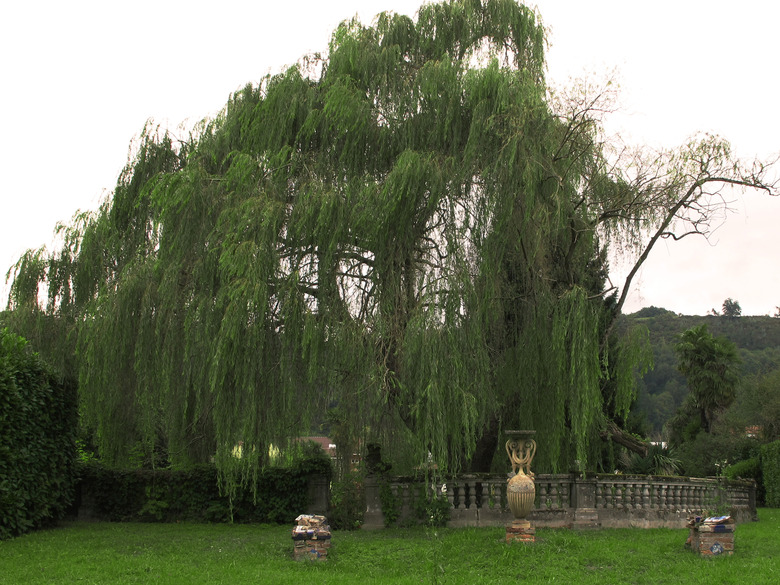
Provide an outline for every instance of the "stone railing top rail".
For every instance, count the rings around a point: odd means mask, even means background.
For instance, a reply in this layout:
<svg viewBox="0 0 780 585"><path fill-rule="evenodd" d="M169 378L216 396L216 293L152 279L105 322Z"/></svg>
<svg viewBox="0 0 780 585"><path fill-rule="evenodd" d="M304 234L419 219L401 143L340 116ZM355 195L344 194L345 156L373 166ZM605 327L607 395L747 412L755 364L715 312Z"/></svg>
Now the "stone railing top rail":
<svg viewBox="0 0 780 585"><path fill-rule="evenodd" d="M592 480L609 482L660 483L686 483L743 486L752 486L756 482L751 479L733 479L714 477L703 478L683 476L643 475L634 474L572 473L555 474L535 473L535 481L561 481L568 480L574 482ZM439 483L462 480L474 481L492 481L509 479L507 475L487 473L468 473L466 474L440 474L427 476L422 475L378 476L390 483Z"/></svg>

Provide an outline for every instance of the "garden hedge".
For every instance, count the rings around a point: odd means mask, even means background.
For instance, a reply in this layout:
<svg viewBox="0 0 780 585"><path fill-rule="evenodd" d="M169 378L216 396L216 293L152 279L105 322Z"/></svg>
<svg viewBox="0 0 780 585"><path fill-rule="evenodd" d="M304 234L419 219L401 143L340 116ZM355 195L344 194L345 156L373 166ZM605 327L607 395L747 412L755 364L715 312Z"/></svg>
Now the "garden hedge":
<svg viewBox="0 0 780 585"><path fill-rule="evenodd" d="M264 468L259 472L254 492L250 485L239 488L232 500L219 489L217 470L214 465L203 465L184 470L161 469L157 470L140 469L128 470L109 469L96 462L80 464L79 501L79 513L94 519L110 521L192 522L227 522L278 523L289 524L309 507L309 479L315 476L330 476L329 460L301 461L293 466Z"/></svg>
<svg viewBox="0 0 780 585"><path fill-rule="evenodd" d="M757 456L744 460L738 462L724 469L724 476L731 480L746 479L753 479L756 483L756 501L758 506L764 506L766 501L761 462L760 458L757 454Z"/></svg>
<svg viewBox="0 0 780 585"><path fill-rule="evenodd" d="M78 410L75 384L70 384L57 377L29 347L26 340L3 328L0 332L0 540L14 537L34 529L52 524L64 516L73 499L75 480L76 439Z"/></svg>
<svg viewBox="0 0 780 585"><path fill-rule="evenodd" d="M780 440L764 445L761 448L762 473L765 490L766 505L769 507L780 508Z"/></svg>

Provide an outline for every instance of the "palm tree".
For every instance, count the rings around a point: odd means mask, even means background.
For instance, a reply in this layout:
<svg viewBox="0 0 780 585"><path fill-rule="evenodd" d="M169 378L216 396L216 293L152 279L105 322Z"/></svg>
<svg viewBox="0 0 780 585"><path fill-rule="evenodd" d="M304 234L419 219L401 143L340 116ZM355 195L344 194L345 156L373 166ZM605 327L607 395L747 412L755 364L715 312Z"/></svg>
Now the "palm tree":
<svg viewBox="0 0 780 585"><path fill-rule="evenodd" d="M706 324L689 329L681 334L675 349L678 359L678 370L686 377L691 398L700 412L702 429L706 432L710 432L711 426L718 414L730 405L735 397L735 389L739 376L739 366L740 362L735 345L724 337L714 337L708 330Z"/></svg>

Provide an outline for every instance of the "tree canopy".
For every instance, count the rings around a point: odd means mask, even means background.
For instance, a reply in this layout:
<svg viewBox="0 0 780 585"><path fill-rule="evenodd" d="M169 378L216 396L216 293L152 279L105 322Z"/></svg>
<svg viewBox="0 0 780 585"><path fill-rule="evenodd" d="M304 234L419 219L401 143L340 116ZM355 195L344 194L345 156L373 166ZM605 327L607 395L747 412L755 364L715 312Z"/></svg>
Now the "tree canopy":
<svg viewBox="0 0 780 585"><path fill-rule="evenodd" d="M739 302L728 297L723 303L722 308L722 312L723 316L728 317L738 317L742 315L742 310Z"/></svg>
<svg viewBox="0 0 780 585"><path fill-rule="evenodd" d="M511 0L459 0L422 6L415 18L384 12L369 27L355 20L343 22L333 34L327 55L310 55L296 65L233 94L221 114L182 142L151 124L146 126L112 195L96 212L80 214L60 230L60 249L30 251L15 265L9 306L19 327L58 332L43 339L78 378L85 417L97 429L103 457L121 463L133 436L166 444L171 462L183 464L215 458L224 471L234 464L233 449L239 442L258 456L241 458L247 474L261 464L268 449L325 422L347 442L379 441L390 456L408 455L411 466L430 457L449 471L493 458L500 428L536 428L539 470L555 470L595 460L599 432L626 415L633 398L633 372L648 363L638 344L611 333L634 274L658 239L707 232L722 184L734 184L774 192L762 164L736 161L726 141L707 135L676 151L644 153L604 141L599 122L601 93L553 94L544 79L544 29L537 13ZM636 252L636 264L621 291L607 285L608 247Z"/></svg>
<svg viewBox="0 0 780 585"><path fill-rule="evenodd" d="M689 399L691 403L700 413L701 427L705 432L709 432L717 415L722 412L733 402L739 377L739 367L740 361L735 345L725 337L715 337L709 332L706 324L686 330L681 334L675 349L678 359L678 369L686 378L690 392Z"/></svg>

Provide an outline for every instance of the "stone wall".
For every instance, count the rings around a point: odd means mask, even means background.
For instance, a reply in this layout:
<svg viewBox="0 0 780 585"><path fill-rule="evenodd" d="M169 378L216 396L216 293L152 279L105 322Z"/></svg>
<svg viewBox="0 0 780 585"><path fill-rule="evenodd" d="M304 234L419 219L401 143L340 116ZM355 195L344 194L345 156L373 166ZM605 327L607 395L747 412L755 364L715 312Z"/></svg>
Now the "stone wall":
<svg viewBox="0 0 780 585"><path fill-rule="evenodd" d="M692 478L618 475L538 474L535 478L536 495L535 506L528 518L537 527L562 527L585 528L610 527L659 527L684 528L689 516L725 510L739 523L756 519L755 482ZM401 503L399 522L413 517L414 503L425 492L439 494L449 500L451 516L447 526L496 526L510 524L513 519L506 502L506 476L474 476L449 478L434 484L424 485L421 481L408 478L379 479L374 477L367 478L365 488L367 502L364 529L376 529L384 527L380 493L380 481L387 481L396 501Z"/></svg>

